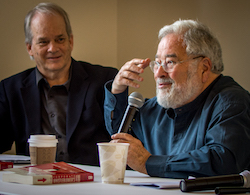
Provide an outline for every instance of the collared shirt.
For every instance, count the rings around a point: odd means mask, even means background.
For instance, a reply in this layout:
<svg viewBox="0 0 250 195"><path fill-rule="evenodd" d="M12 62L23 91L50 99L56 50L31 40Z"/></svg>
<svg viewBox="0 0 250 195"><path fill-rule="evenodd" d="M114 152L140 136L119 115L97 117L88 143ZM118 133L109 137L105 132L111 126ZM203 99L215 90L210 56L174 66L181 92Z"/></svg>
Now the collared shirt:
<svg viewBox="0 0 250 195"><path fill-rule="evenodd" d="M67 107L68 95L71 77L71 73L72 71L70 67L70 73L68 81L61 85L56 85L51 87L47 81L38 70L36 67L36 81L38 86L40 90L42 107L41 106L42 126L43 132L46 134L55 134L58 140L57 151L56 161L69 161L68 156L66 136L66 119Z"/></svg>
<svg viewBox="0 0 250 195"><path fill-rule="evenodd" d="M189 176L212 176L217 175L239 173L245 169L250 169L250 97L249 93L237 84L232 78L221 75L204 91L192 102L177 109L166 109L158 105L156 97L147 100L136 116L132 126L132 131L139 140L141 140L145 148L152 154L146 162L146 167L147 171L150 176L179 178L186 178ZM124 111L126 107L127 97L126 93L114 95L108 90L110 83L107 83L105 91L105 119L106 127L111 135L117 132ZM113 111L113 118L110 117Z"/></svg>

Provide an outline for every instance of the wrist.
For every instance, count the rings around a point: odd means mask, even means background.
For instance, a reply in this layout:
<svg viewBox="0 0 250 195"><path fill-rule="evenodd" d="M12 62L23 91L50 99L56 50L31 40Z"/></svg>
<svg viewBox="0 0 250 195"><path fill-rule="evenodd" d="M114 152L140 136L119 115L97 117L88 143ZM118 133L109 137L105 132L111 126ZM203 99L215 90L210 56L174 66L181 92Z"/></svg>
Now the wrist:
<svg viewBox="0 0 250 195"><path fill-rule="evenodd" d="M111 92L113 94L119 94L125 91L127 87L125 85L125 88L120 88L122 87L118 88L114 87L114 85L112 85Z"/></svg>

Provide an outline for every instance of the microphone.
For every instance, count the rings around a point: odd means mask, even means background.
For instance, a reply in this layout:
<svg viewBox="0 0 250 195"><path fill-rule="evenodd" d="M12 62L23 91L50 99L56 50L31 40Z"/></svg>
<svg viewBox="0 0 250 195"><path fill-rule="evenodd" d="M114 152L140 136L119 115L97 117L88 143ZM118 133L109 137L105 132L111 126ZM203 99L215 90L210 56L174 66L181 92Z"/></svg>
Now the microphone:
<svg viewBox="0 0 250 195"><path fill-rule="evenodd" d="M217 187L226 187L241 186L245 188L249 188L250 186L250 172L247 170L245 170L238 175L238 174L228 175L220 176L204 177L193 179L182 179L180 182L180 188L182 192L198 191L205 190L213 190Z"/></svg>
<svg viewBox="0 0 250 195"><path fill-rule="evenodd" d="M250 192L250 188L238 187L216 187L215 189L215 193L216 195L227 194L235 194L244 193L248 193Z"/></svg>
<svg viewBox="0 0 250 195"><path fill-rule="evenodd" d="M127 133L131 123L133 119L136 112L137 111L143 106L144 102L143 96L139 93L137 92L132 92L128 98L128 105L125 112L119 128L118 133Z"/></svg>

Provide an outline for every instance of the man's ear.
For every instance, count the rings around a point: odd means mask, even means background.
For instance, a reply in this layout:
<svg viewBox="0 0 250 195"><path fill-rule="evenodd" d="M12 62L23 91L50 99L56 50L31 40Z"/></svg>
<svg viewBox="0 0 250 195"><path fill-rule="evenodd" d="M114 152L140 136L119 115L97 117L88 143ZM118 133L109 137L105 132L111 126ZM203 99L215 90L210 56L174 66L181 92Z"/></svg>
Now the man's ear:
<svg viewBox="0 0 250 195"><path fill-rule="evenodd" d="M211 75L212 64L211 60L207 57L203 58L201 62L202 64L202 82L205 83L209 78L210 73Z"/></svg>
<svg viewBox="0 0 250 195"><path fill-rule="evenodd" d="M69 38L70 46L71 48L71 52L73 49L73 47L74 43L73 45L74 41L73 42L74 38L73 40L73 34L71 34Z"/></svg>
<svg viewBox="0 0 250 195"><path fill-rule="evenodd" d="M31 44L27 43L26 44L27 51L30 56L33 56L33 53L31 49Z"/></svg>

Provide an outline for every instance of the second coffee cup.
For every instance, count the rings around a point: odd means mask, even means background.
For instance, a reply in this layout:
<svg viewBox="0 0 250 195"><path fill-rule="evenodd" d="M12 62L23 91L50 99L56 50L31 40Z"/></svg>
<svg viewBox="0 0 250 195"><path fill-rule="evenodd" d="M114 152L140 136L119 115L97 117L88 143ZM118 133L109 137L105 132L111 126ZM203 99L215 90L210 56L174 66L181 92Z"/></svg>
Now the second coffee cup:
<svg viewBox="0 0 250 195"><path fill-rule="evenodd" d="M110 143L97 143L98 147L100 164L101 169L102 183L115 184L120 184L124 183L124 179L126 167L127 157L129 145L129 143L112 143L108 142Z"/></svg>

